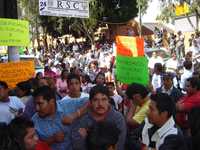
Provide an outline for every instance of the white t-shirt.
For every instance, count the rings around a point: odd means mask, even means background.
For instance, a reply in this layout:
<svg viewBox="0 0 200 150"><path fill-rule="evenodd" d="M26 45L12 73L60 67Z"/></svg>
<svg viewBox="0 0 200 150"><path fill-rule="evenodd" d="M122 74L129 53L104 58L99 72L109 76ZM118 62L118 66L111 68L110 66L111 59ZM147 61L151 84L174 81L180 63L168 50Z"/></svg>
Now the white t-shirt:
<svg viewBox="0 0 200 150"><path fill-rule="evenodd" d="M188 70L184 69L184 73L181 75L180 86L181 89L184 89L185 87L186 80L191 77L192 77L193 71L192 70Z"/></svg>
<svg viewBox="0 0 200 150"><path fill-rule="evenodd" d="M156 89L162 86L162 84L161 75L158 75L154 73L152 79L152 85L154 90L156 91Z"/></svg>
<svg viewBox="0 0 200 150"><path fill-rule="evenodd" d="M14 96L9 96L10 101L6 102L1 102L0 100L0 122L3 122L8 124L10 123L12 119L14 119L16 114L20 109L24 110L25 106L22 101L18 98Z"/></svg>
<svg viewBox="0 0 200 150"><path fill-rule="evenodd" d="M80 97L76 98L73 98L68 95L63 98L62 100L75 100L79 99L88 98L89 100L89 94L87 93L81 92L81 93Z"/></svg>
<svg viewBox="0 0 200 150"><path fill-rule="evenodd" d="M115 103L115 106L117 110L119 109L118 105L121 103L122 103L123 100L121 96L117 94L113 95L115 96L111 96L111 99L112 97Z"/></svg>
<svg viewBox="0 0 200 150"><path fill-rule="evenodd" d="M149 59L148 66L150 69L154 69L154 65L157 63L161 63L163 66L164 62L163 59L159 56L158 56L155 58L152 57Z"/></svg>
<svg viewBox="0 0 200 150"><path fill-rule="evenodd" d="M167 68L166 72L171 72L175 73L175 71L178 67L178 60L170 59L166 62L166 70Z"/></svg>

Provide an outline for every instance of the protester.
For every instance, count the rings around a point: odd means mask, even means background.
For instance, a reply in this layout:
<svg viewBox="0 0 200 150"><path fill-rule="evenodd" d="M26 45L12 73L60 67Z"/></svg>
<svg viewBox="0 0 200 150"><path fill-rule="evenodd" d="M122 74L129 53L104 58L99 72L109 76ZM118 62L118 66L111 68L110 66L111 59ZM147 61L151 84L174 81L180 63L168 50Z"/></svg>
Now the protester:
<svg viewBox="0 0 200 150"><path fill-rule="evenodd" d="M162 79L163 67L161 63L156 63L154 67L154 73L153 74L151 83L153 87L153 89L155 92L157 88L161 87L162 83Z"/></svg>
<svg viewBox="0 0 200 150"><path fill-rule="evenodd" d="M143 86L143 85L134 83L130 85L129 86L126 91L126 95L128 96L129 100L131 100L131 104L127 114L126 117L127 124L129 128L128 129L126 147L127 145L126 149L129 150L133 149L136 150L140 150L141 148L141 144L140 139L138 135L138 131L144 120L147 116L147 113L149 109L150 100L149 98L147 89Z"/></svg>
<svg viewBox="0 0 200 150"><path fill-rule="evenodd" d="M174 88L173 82L173 78L174 78L173 74L169 73L166 73L164 74L162 80L163 78L163 85L155 91L157 92L155 93L165 93L169 95L174 101L175 103L180 100L180 99L183 95L180 90L175 87Z"/></svg>
<svg viewBox="0 0 200 150"><path fill-rule="evenodd" d="M185 61L183 65L184 65L184 71L182 75L181 74L180 84L180 88L184 90L185 86L185 83L188 78L192 77L193 72L192 67L192 62L190 61Z"/></svg>
<svg viewBox="0 0 200 150"><path fill-rule="evenodd" d="M32 99L31 86L29 82L27 81L22 81L24 82L19 82L16 86L16 92L17 96L21 99L24 104L26 105L26 103L30 100L28 99Z"/></svg>
<svg viewBox="0 0 200 150"><path fill-rule="evenodd" d="M14 96L9 96L8 93L9 91L7 83L3 81L0 81L0 123L4 123L9 124L13 118L14 119L17 116L23 115L22 114L24 110L25 106L22 101L18 98Z"/></svg>
<svg viewBox="0 0 200 150"><path fill-rule="evenodd" d="M87 149L90 150L117 150L117 145L116 145L118 141L120 133L120 131L115 124L106 122L99 122L89 130L87 140Z"/></svg>
<svg viewBox="0 0 200 150"><path fill-rule="evenodd" d="M72 141L73 149L76 150L83 150L87 149L85 145L86 145L86 140L87 132L90 128L95 126L97 123L102 122L108 122L112 123L117 126L117 127L120 131L119 140L118 138L117 145L117 150L124 150L126 134L126 126L125 121L121 113L116 111L110 106L109 101L109 93L108 89L104 86L103 85L100 85L93 87L90 92L90 97L91 107L89 111L81 118L75 122L73 126L72 137ZM81 134L84 133L86 134Z"/></svg>
<svg viewBox="0 0 200 150"><path fill-rule="evenodd" d="M32 117L37 133L40 139L44 141L50 145L52 150L63 150L67 149L70 150L72 149L71 140L71 128L69 125L65 125L63 124L63 120L66 116L75 115L72 113L80 114L76 117L81 117L81 111L77 108L80 108L83 103L80 103L80 101L64 101L66 100L60 101L56 101L56 97L55 92L54 90L47 86L44 86L39 88L35 91L33 95L35 100L36 109L37 113Z"/></svg>
<svg viewBox="0 0 200 150"><path fill-rule="evenodd" d="M61 97L63 97L67 95L68 91L67 83L68 71L67 70L63 70L61 74L61 78L57 79L56 83L57 91Z"/></svg>
<svg viewBox="0 0 200 150"><path fill-rule="evenodd" d="M16 143L17 143L20 150L50 150L49 146L44 142L38 140L38 136L36 134L33 122L24 118L14 118L9 125L9 129L11 134L11 136Z"/></svg>
<svg viewBox="0 0 200 150"><path fill-rule="evenodd" d="M173 118L173 117L175 113L175 104L173 100L166 94L161 93L159 94L151 95L151 101L149 109L148 118L145 122L145 124L142 133L142 142L149 148L154 148L157 150L187 150L183 135L179 129L175 126L175 122ZM153 130L153 126L156 126L157 130L154 130L153 134L149 134Z"/></svg>
<svg viewBox="0 0 200 150"><path fill-rule="evenodd" d="M121 106L122 108L122 104L123 98L119 95L117 93L116 91L115 93L115 86L113 82L109 82L107 83L106 84L106 85L109 91L109 95L114 101L114 103L116 110L120 110Z"/></svg>

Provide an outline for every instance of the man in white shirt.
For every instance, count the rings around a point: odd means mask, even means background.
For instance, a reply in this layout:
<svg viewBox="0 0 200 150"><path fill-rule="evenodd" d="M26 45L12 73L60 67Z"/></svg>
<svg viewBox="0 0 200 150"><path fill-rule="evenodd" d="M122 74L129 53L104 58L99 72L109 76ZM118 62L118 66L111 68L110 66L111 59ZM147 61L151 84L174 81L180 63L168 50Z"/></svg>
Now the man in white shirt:
<svg viewBox="0 0 200 150"><path fill-rule="evenodd" d="M121 103L122 105L123 98L121 96L114 92L115 90L115 86L113 82L110 82L106 83L106 85L109 91L109 95L114 101L115 106L116 110L119 110L120 108Z"/></svg>
<svg viewBox="0 0 200 150"><path fill-rule="evenodd" d="M7 83L3 81L0 81L0 123L4 123L9 124L13 118L14 119L17 116L21 115L23 113L25 106L22 101L18 98L14 96L10 96L8 95L8 91L9 91Z"/></svg>
<svg viewBox="0 0 200 150"><path fill-rule="evenodd" d="M158 55L155 51L154 53L153 51L152 56L149 60L148 63L148 67L152 72L154 68L155 63L156 64L157 63L161 63L163 66L164 62L162 58L163 57L158 56Z"/></svg>
<svg viewBox="0 0 200 150"><path fill-rule="evenodd" d="M151 81L153 88L154 91L156 91L156 89L162 86L162 77L163 67L161 63L156 63L154 67L154 72L152 77L152 81Z"/></svg>
<svg viewBox="0 0 200 150"><path fill-rule="evenodd" d="M191 51L194 58L197 54L199 54L200 53L200 49L196 40L193 40L192 45L189 49L189 51Z"/></svg>
<svg viewBox="0 0 200 150"><path fill-rule="evenodd" d="M167 61L165 65L166 67L166 72L176 73L176 71L178 67L178 62L177 57L175 53L173 53L171 57L173 58L171 58Z"/></svg>
<svg viewBox="0 0 200 150"><path fill-rule="evenodd" d="M184 71L182 75L181 74L180 87L182 89L186 88L185 87L185 83L188 78L192 77L193 71L192 66L192 62L190 61L185 61L183 65L184 67Z"/></svg>

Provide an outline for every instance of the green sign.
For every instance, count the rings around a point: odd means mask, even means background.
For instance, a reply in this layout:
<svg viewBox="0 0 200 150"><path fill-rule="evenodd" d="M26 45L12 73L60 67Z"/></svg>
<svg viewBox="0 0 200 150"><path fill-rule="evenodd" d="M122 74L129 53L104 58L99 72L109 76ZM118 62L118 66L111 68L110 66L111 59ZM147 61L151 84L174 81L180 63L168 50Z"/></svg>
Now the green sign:
<svg viewBox="0 0 200 150"><path fill-rule="evenodd" d="M149 81L148 65L148 61L146 57L134 57L120 56L121 55L117 56L116 69L117 69L116 71L117 79L123 83L129 84L134 83L139 83L144 85L148 85Z"/></svg>
<svg viewBox="0 0 200 150"><path fill-rule="evenodd" d="M29 25L28 21L24 21L15 19L8 19L0 18L0 45L3 46L28 46L29 44Z"/></svg>

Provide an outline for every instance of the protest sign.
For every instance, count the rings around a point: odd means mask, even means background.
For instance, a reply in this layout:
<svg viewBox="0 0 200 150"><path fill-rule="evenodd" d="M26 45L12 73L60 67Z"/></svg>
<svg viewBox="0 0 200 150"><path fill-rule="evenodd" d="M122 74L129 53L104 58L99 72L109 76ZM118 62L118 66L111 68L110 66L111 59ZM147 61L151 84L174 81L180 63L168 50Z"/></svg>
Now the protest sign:
<svg viewBox="0 0 200 150"><path fill-rule="evenodd" d="M179 16L184 15L188 13L189 13L189 6L185 1L183 4L177 5L176 6L175 10L176 16Z"/></svg>
<svg viewBox="0 0 200 150"><path fill-rule="evenodd" d="M120 82L128 84L135 83L139 83L145 85L147 85L149 81L148 65L148 61L146 57L133 57L117 56L117 60L116 62L117 68L116 72L117 78L117 80L122 81Z"/></svg>
<svg viewBox="0 0 200 150"><path fill-rule="evenodd" d="M39 9L40 15L49 16L53 16L68 17L85 18L89 18L89 0L66 0L39 0Z"/></svg>
<svg viewBox="0 0 200 150"><path fill-rule="evenodd" d="M10 88L11 86L11 88L15 87L16 84L21 81L25 81L33 77L35 73L34 61L22 61L18 62L2 63L0 65L0 79L3 81L7 82Z"/></svg>
<svg viewBox="0 0 200 150"><path fill-rule="evenodd" d="M144 39L139 37L122 36L117 36L116 39L117 55L127 56L134 57L140 56L144 56Z"/></svg>
<svg viewBox="0 0 200 150"><path fill-rule="evenodd" d="M29 23L26 21L19 20L15 19L10 19L0 18L0 45L3 46L28 46L29 44Z"/></svg>

